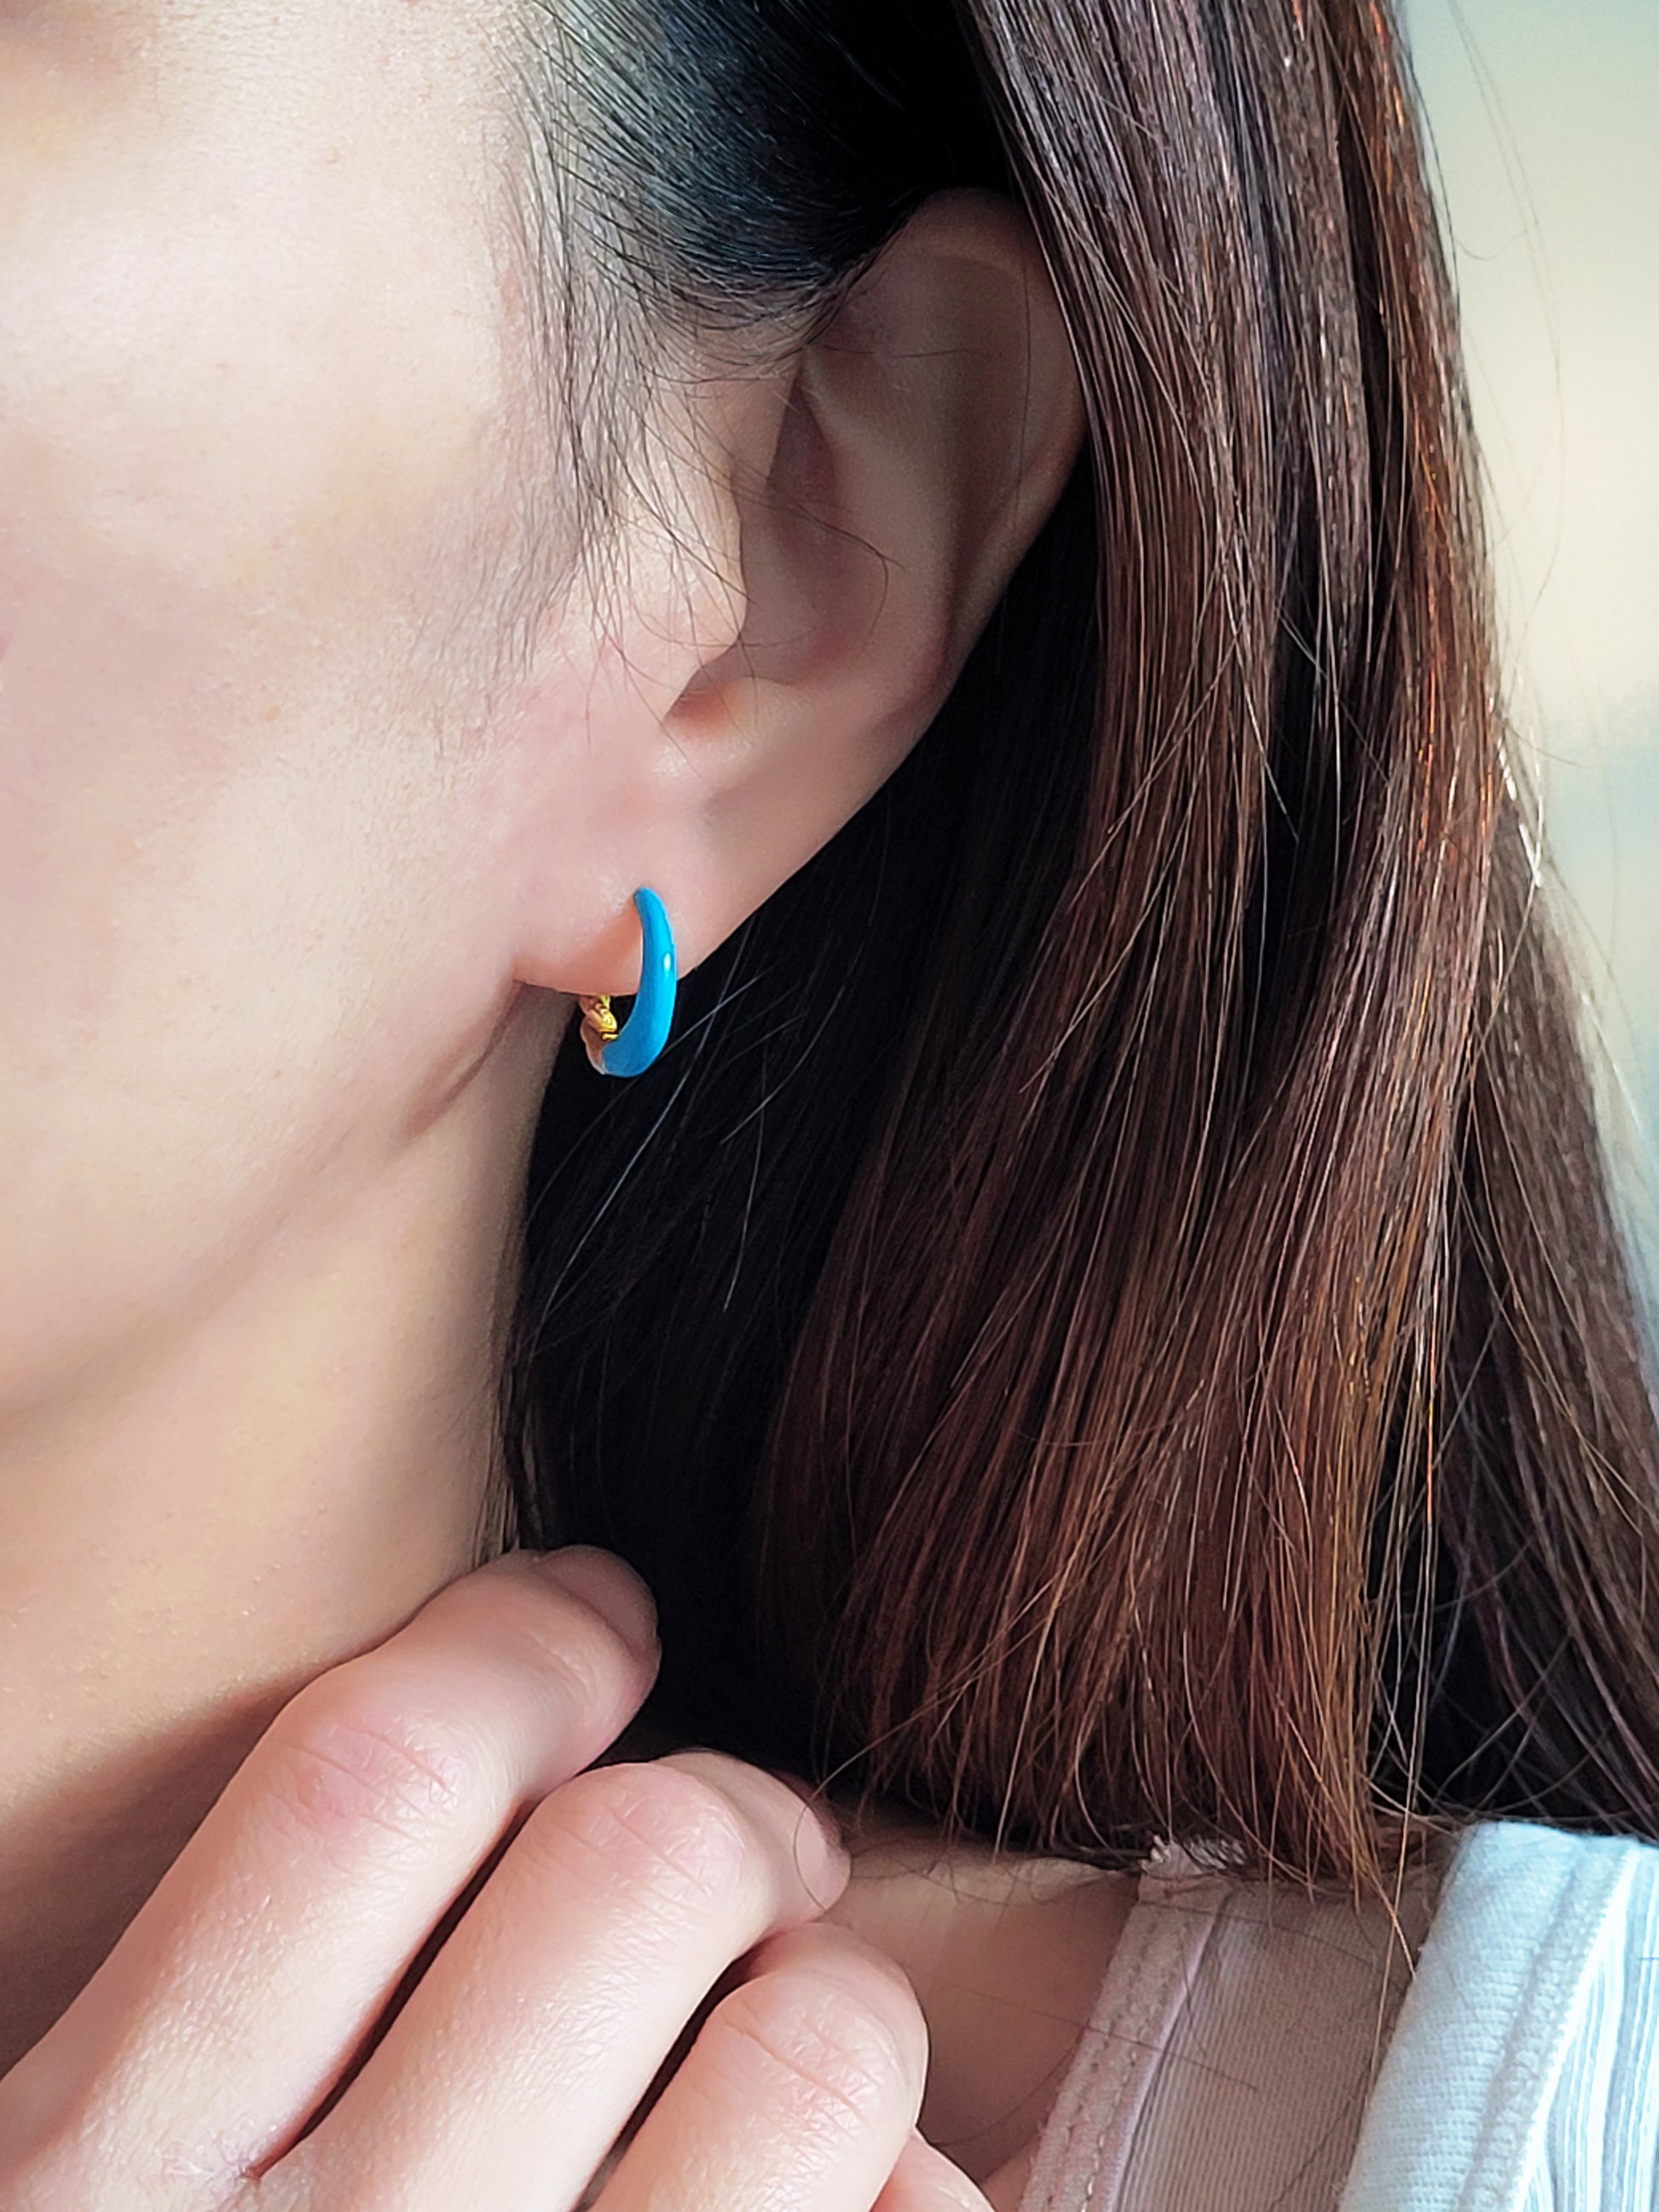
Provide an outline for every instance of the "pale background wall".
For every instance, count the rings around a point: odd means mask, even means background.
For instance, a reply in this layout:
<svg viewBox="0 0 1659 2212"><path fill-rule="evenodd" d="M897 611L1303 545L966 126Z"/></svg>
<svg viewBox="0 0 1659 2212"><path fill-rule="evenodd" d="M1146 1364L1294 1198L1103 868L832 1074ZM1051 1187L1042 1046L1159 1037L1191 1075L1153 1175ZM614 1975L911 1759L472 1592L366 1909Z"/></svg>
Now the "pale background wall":
<svg viewBox="0 0 1659 2212"><path fill-rule="evenodd" d="M1547 842L1578 946L1590 1013L1606 1042L1603 1114L1659 1322L1659 0L1402 0L1453 241L1498 574L1510 695L1544 793Z"/></svg>

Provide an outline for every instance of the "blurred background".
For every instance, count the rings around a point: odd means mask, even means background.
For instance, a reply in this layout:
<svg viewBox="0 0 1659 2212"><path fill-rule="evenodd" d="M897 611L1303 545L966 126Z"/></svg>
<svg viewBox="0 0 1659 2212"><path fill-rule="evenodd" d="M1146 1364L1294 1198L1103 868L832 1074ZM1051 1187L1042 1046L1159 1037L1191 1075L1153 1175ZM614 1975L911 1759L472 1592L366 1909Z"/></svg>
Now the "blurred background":
<svg viewBox="0 0 1659 2212"><path fill-rule="evenodd" d="M1659 0L1401 0L1455 258L1498 584L1509 700L1544 808L1546 858L1586 995L1585 1016L1623 1206L1645 1278L1652 1345L1659 1336Z"/></svg>

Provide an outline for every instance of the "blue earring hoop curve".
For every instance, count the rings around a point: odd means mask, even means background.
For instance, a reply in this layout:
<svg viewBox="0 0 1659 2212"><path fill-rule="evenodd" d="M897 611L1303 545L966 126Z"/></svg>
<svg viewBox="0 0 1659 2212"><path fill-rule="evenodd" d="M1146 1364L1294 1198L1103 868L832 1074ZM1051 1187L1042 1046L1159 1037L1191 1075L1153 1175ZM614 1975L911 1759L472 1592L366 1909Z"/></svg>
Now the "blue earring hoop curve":
<svg viewBox="0 0 1659 2212"><path fill-rule="evenodd" d="M671 1028L677 994L678 973L674 939L662 901L653 890L641 887L633 897L643 932L641 979L634 1007L625 1024L619 1029L608 994L580 998L584 1042L591 1065L602 1074L623 1077L637 1075L652 1065L662 1050Z"/></svg>

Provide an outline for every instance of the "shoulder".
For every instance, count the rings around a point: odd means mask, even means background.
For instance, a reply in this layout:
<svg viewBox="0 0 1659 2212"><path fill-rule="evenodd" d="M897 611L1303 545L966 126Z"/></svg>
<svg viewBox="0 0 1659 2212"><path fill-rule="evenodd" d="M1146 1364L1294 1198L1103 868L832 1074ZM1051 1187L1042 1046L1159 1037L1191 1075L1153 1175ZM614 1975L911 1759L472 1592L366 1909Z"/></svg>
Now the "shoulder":
<svg viewBox="0 0 1659 2212"><path fill-rule="evenodd" d="M1659 2148L1659 1846L1631 1839L1578 1835L1528 1822L1479 1823L1460 1838L1364 2125L1341 2212L1446 2212L1478 2203L1551 2204L1562 2212L1653 2212Z"/></svg>

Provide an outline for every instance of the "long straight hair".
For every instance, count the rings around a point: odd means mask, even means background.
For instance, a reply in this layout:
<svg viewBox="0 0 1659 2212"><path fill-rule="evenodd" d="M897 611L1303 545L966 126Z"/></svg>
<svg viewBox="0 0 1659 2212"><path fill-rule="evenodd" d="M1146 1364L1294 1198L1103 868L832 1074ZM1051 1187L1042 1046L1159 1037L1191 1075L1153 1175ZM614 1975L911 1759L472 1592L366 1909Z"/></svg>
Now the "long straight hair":
<svg viewBox="0 0 1659 2212"><path fill-rule="evenodd" d="M1659 1837L1659 1444L1638 1319L1523 795L1504 748L1455 324L1398 33L1366 0L585 0L573 28L554 0L526 0L527 97L544 127L532 234L556 240L567 333L596 332L566 398L592 413L598 356L637 331L828 313L928 191L988 184L1030 210L1069 325L1090 416L1085 454L932 729L881 793L689 981L678 1037L648 1078L601 1085L573 1043L554 1071L532 1170L523 1285L503 1410L520 1538L612 1545L645 1574L660 1601L665 1661L651 1711L665 1728L1018 1849L1127 1866L1168 1837L1223 1863L1376 1884L1414 1832L1482 1814Z"/></svg>

